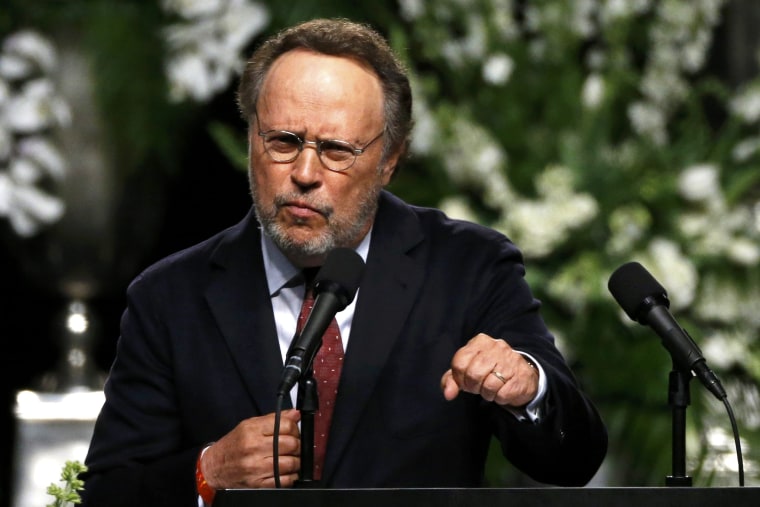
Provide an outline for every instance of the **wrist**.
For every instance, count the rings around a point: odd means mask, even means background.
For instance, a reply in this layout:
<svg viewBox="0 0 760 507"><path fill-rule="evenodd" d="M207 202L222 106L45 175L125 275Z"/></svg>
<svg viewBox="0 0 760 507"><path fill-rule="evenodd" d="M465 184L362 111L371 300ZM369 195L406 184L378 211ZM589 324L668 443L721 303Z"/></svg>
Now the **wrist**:
<svg viewBox="0 0 760 507"><path fill-rule="evenodd" d="M196 463L196 469L195 473L196 477L196 487L198 495L201 497L206 506L211 506L213 502L216 490L208 484L204 475L202 467L202 462L205 452L212 446L209 443L199 454Z"/></svg>

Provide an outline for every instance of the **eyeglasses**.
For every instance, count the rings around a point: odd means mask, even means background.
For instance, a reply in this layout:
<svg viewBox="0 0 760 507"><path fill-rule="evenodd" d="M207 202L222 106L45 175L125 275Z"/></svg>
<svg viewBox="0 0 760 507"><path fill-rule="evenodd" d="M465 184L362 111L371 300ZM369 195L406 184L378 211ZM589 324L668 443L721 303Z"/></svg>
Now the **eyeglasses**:
<svg viewBox="0 0 760 507"><path fill-rule="evenodd" d="M328 169L335 172L345 171L354 165L357 157L361 155L378 139L384 134L381 132L361 148L357 148L349 142L338 140L323 140L309 141L292 132L281 130L271 130L267 131L259 131L258 135L263 138L264 149L275 162L282 163L289 163L294 161L303 150L305 145L313 145L322 164Z"/></svg>

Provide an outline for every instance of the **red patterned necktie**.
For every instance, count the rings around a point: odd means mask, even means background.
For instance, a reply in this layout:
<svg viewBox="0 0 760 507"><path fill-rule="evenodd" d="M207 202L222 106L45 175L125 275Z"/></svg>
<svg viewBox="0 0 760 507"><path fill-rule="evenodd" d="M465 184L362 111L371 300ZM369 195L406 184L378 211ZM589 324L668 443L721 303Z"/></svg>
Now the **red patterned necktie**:
<svg viewBox="0 0 760 507"><path fill-rule="evenodd" d="M333 412L344 355L342 340L336 320L333 318L322 338L322 344L313 360L313 371L317 386L319 405L319 409L314 418L314 478L317 480L321 479L329 431ZM300 334L302 328L309 315L314 304L314 295L309 287L298 319L297 334Z"/></svg>

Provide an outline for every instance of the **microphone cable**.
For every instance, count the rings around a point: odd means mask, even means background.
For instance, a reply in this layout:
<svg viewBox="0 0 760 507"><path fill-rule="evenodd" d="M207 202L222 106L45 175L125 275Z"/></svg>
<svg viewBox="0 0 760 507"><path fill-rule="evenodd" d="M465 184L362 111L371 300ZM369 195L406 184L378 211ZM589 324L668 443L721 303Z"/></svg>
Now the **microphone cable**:
<svg viewBox="0 0 760 507"><path fill-rule="evenodd" d="M744 469L740 437L737 422L734 413L727 396L721 398L727 411L732 428L738 464L739 484L742 488L745 484L744 479Z"/></svg>
<svg viewBox="0 0 760 507"><path fill-rule="evenodd" d="M276 401L273 443L273 469L275 484L275 488L280 489L281 485L279 469L279 439L281 416L284 398L284 394L278 394Z"/></svg>

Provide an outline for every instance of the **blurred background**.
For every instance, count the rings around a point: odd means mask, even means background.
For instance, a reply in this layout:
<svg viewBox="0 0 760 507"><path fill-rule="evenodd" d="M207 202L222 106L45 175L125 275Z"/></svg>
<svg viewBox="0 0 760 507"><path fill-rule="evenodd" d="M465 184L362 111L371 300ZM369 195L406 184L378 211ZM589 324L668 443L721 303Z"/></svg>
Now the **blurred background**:
<svg viewBox="0 0 760 507"><path fill-rule="evenodd" d="M412 0L292 2L233 0L1 0L0 13L0 335L2 341L3 409L0 505L10 505L18 455L17 392L58 393L99 389L113 357L126 284L150 263L238 221L250 206L245 169L245 127L233 103L237 77L244 59L261 39L288 25L314 17L345 17L370 23L387 36L411 71L415 95L415 129L410 158L390 188L411 203L436 207L505 232L524 251L529 279L561 348L608 423L611 449L596 485L661 487L671 470L671 414L667 399L670 357L653 332L628 320L605 288L611 272L626 261L640 261L668 290L673 314L695 339L728 391L741 434L747 485L760 486L760 81L758 77L760 4L753 0ZM687 416L687 470L698 486L736 486L738 466L730 424L723 406L694 381ZM488 467L489 486L517 486L530 483L495 456Z"/></svg>

